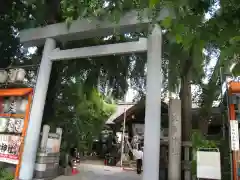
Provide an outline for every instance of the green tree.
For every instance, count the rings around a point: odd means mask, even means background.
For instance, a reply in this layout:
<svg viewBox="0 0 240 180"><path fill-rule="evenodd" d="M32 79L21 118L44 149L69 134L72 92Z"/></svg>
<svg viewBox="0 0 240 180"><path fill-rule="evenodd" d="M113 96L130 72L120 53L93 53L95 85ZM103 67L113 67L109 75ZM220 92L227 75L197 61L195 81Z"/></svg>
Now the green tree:
<svg viewBox="0 0 240 180"><path fill-rule="evenodd" d="M104 97L95 89L88 89L87 93L86 90L80 79L80 81L71 80L58 86L60 90L56 93L57 95L53 105L55 109L53 116L43 120L52 127L62 127L64 132L63 135L63 148L67 149L74 145L78 145L80 149L84 149L87 150L91 149L93 139L97 137L101 131L104 123L110 115L114 112L115 108L114 104L109 104L105 102Z"/></svg>
<svg viewBox="0 0 240 180"><path fill-rule="evenodd" d="M207 88L201 82L203 75L203 66L207 59L203 53L203 48L210 52L214 49L219 49L221 53L220 58L222 61L219 66L227 67L230 63L227 59L235 55L236 48L238 48L238 19L237 15L239 4L235 1L230 2L225 0L217 1L211 1L207 0L201 1L196 0L192 1L153 0L147 1L105 1L93 0L83 1L61 0L43 1L29 0L24 4L28 7L32 7L31 15L33 23L29 23L30 26L43 25L64 21L70 22L75 19L94 16L100 18L108 18L117 23L121 15L131 10L135 9L139 11L139 18L144 7L150 7L150 17L154 18L161 9L161 7L167 7L172 8L176 15L175 19L169 17L161 22L162 27L166 30L166 37L165 41L167 46L164 50L164 58L169 62L167 70L164 74L168 73L170 89L181 86L181 91L180 96L182 100L183 113L183 126L185 130L183 137L185 140L190 139L191 119L191 113L190 113L192 97L191 96L191 84L200 84L204 90L202 96L206 97L205 94ZM91 84L93 88L98 84L99 80L106 81L108 78L108 84L114 96L119 97L123 95L129 85L125 82L130 76L136 89L142 89L145 83L144 74L146 58L142 55L131 56L111 57L118 60L117 65L104 60L105 64L97 63L97 61L81 61L83 72L88 72L88 77L85 83ZM146 32L139 34L132 34L132 38L121 36L114 36L108 41L97 38L67 44L62 48L76 47L82 45L90 45L114 42L120 42L141 36L146 37ZM59 71L67 66L72 67L66 63L62 63L56 71L55 76L59 78ZM210 20L204 20L204 17L207 12L214 14ZM221 5L220 11L214 12L214 8L218 2ZM209 87L216 82L218 78L213 78L210 82ZM58 84L50 83L56 88ZM206 104L206 98L201 101ZM234 21L229 20L234 16ZM50 87L49 92L54 90ZM139 76L141 80L137 80Z"/></svg>
<svg viewBox="0 0 240 180"><path fill-rule="evenodd" d="M17 36L17 29L22 28L25 21L29 19L28 17L29 15L30 9L21 1L8 0L0 8L0 56L1 54L0 68L4 68L9 66L12 63L22 57L22 53L20 49L20 45L18 39L16 38Z"/></svg>
<svg viewBox="0 0 240 180"><path fill-rule="evenodd" d="M205 15L210 9L214 4L204 1L191 1L191 3L187 1L182 2L177 2L179 6L175 8L176 4L171 4L175 9L176 17L175 19L167 18L161 23L163 27L165 27L167 31L167 43L168 53L166 58L168 59L169 86L170 90L174 90L175 86L180 86L180 98L182 103L182 107L183 133L183 140L191 140L191 128L192 116L191 112L192 100L192 95L191 84L199 84L204 76L203 67L204 63L208 63L205 55L202 50L206 49L209 42L205 32L206 32L206 23L204 20Z"/></svg>

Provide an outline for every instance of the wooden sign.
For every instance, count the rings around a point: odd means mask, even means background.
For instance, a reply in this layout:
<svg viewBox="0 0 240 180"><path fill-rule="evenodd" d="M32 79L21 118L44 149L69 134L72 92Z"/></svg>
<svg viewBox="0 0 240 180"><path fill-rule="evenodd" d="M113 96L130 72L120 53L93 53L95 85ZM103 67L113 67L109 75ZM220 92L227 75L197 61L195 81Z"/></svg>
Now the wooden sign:
<svg viewBox="0 0 240 180"><path fill-rule="evenodd" d="M231 141L231 149L234 151L238 151L239 149L239 136L238 125L238 121L234 120L230 120L230 125Z"/></svg>

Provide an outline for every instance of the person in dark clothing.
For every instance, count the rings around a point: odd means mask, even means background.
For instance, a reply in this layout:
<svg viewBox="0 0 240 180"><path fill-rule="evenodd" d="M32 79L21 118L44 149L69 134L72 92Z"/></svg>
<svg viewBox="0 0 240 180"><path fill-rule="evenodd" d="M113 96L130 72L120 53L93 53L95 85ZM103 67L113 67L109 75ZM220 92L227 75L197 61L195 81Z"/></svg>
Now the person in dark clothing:
<svg viewBox="0 0 240 180"><path fill-rule="evenodd" d="M138 149L134 149L133 152L134 155L136 159L137 169L137 174L141 174L142 170L142 166L143 156L143 152L141 147L138 147Z"/></svg>
<svg viewBox="0 0 240 180"><path fill-rule="evenodd" d="M78 151L77 148L77 146L75 146L71 148L70 149L69 156L70 154L69 159L69 164L72 168L72 164L73 160L76 160Z"/></svg>
<svg viewBox="0 0 240 180"><path fill-rule="evenodd" d="M137 159L137 174L141 174L142 170L142 159Z"/></svg>

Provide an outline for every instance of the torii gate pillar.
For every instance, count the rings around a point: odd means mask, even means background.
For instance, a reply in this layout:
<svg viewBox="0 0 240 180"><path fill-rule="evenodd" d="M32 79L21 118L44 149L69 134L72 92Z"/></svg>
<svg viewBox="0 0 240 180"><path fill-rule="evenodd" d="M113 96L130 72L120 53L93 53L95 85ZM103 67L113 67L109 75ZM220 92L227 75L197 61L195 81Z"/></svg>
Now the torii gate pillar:
<svg viewBox="0 0 240 180"><path fill-rule="evenodd" d="M42 56L42 58L40 66L36 85L34 95L34 99L31 108L30 119L27 131L27 137L25 138L23 155L22 158L22 162L20 171L19 180L32 180L32 178L35 166L36 155L38 147L39 141L40 128L42 123L42 119L44 108L49 81L52 67L52 62L50 58L49 59L49 55L56 47L56 43L54 39L48 38L46 40Z"/></svg>
<svg viewBox="0 0 240 180"><path fill-rule="evenodd" d="M159 180L159 167L160 145L161 119L161 100L162 78L162 71L161 73L162 65L162 33L161 28L156 24L151 34L148 38L147 61L147 78L146 93L145 116L145 124L144 141L144 145L143 176L143 180Z"/></svg>

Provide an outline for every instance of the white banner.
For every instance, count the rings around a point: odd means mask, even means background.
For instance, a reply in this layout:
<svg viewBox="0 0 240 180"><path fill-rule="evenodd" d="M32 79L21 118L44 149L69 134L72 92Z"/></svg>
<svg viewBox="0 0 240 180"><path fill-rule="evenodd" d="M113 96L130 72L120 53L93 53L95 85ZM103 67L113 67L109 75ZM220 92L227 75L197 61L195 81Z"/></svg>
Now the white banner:
<svg viewBox="0 0 240 180"><path fill-rule="evenodd" d="M236 120L230 120L230 125L231 141L231 149L234 151L238 151L239 149L239 134L238 125L238 121Z"/></svg>
<svg viewBox="0 0 240 180"><path fill-rule="evenodd" d="M215 152L201 151L197 151L197 178L204 178L209 179L220 180L221 178L221 171L220 156L220 152Z"/></svg>

